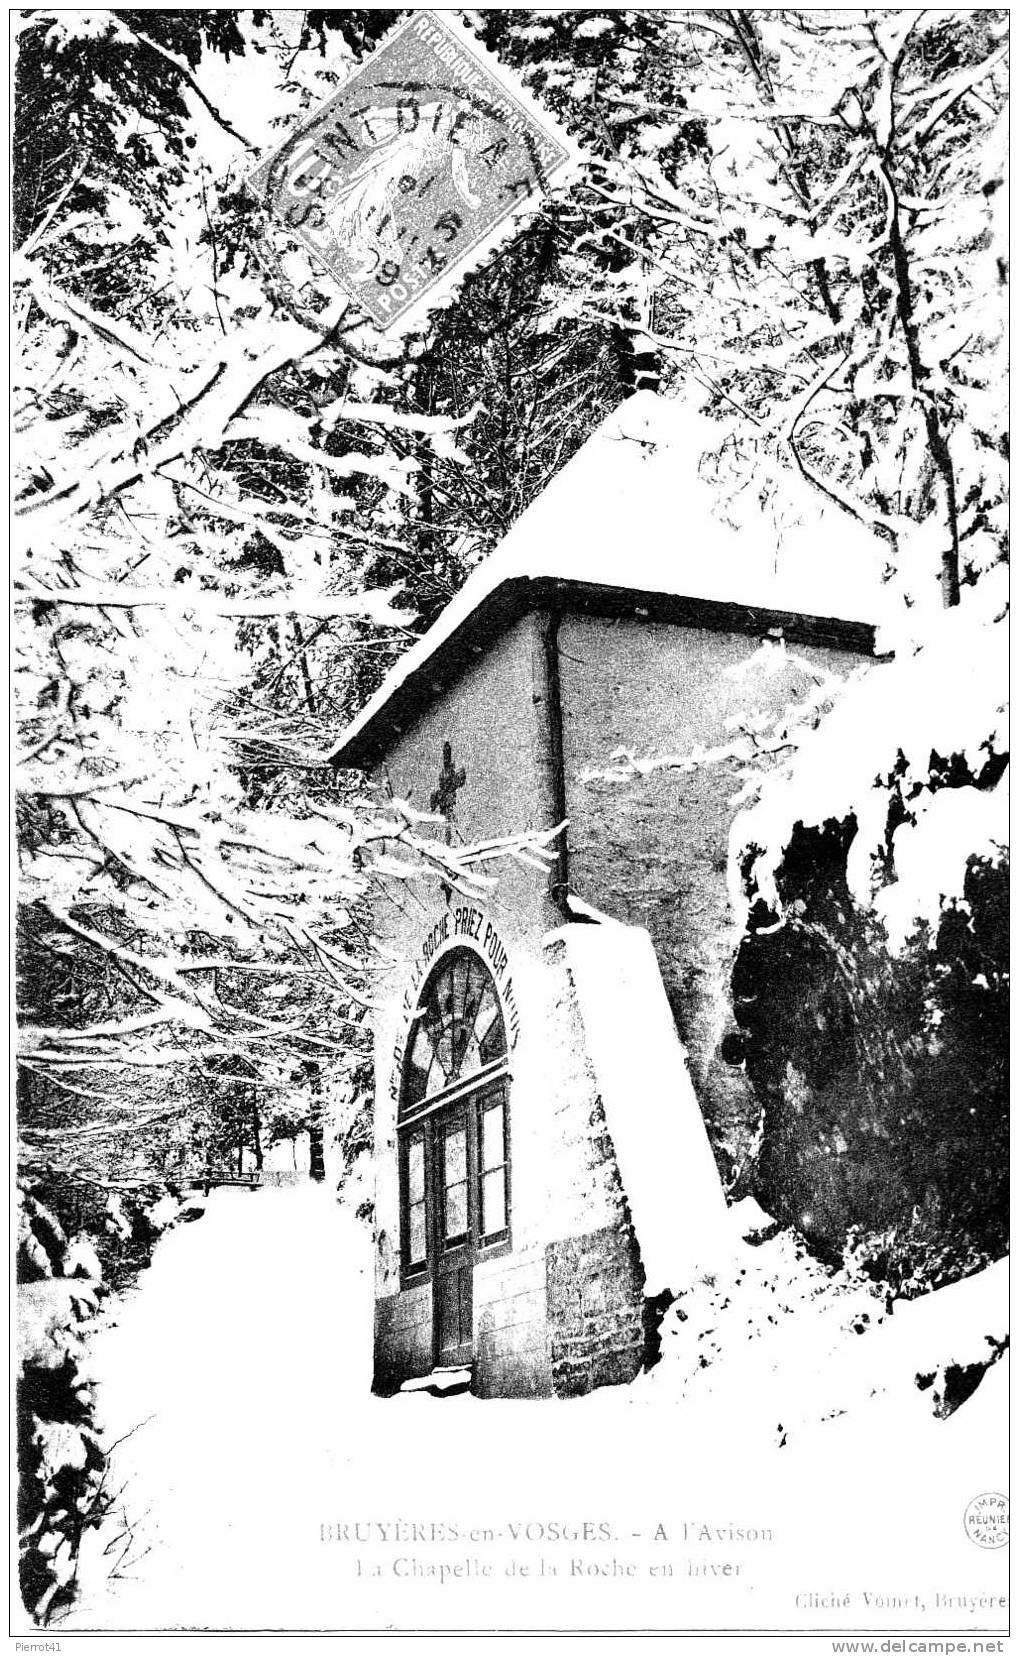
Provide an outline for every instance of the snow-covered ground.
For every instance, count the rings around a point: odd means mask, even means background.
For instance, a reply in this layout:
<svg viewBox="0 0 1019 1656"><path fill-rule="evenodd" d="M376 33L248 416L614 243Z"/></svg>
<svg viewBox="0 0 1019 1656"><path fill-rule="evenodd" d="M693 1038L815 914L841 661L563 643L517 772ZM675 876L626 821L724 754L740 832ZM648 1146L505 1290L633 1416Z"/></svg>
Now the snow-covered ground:
<svg viewBox="0 0 1019 1656"><path fill-rule="evenodd" d="M117 1510L82 1553L80 1602L53 1633L128 1629L343 1630L508 1628L1005 1630L1006 1553L975 1546L963 1528L970 1499L1004 1487L1005 1359L991 1367L971 1402L941 1421L911 1380L895 1391L880 1343L897 1319L850 1341L873 1354L875 1383L831 1402L847 1411L827 1424L797 1420L819 1343L785 1341L789 1419L762 1424L761 1368L743 1367L737 1338L723 1387L681 1390L683 1322L673 1326L669 1358L636 1384L570 1402L493 1402L419 1395L383 1400L370 1396L371 1339L370 1238L323 1186L215 1191L201 1220L169 1231L134 1292L111 1307L93 1349L107 1440L121 1439L111 1463ZM819 1367L813 1392L821 1415L828 1381ZM692 1316L690 1339L705 1337Z"/></svg>

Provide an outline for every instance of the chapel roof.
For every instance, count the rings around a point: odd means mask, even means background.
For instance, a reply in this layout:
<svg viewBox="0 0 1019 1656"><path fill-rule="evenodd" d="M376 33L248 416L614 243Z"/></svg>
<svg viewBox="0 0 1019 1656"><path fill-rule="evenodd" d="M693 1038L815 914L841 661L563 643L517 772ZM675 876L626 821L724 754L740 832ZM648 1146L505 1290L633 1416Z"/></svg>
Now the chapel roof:
<svg viewBox="0 0 1019 1656"><path fill-rule="evenodd" d="M641 390L613 411L519 518L493 552L476 568L430 629L401 657L345 732L330 758L336 766L363 767L373 762L425 706L522 614L543 610L579 611L612 616L631 615L713 629L766 633L870 653L886 609L882 587L882 547L873 535L835 506L827 506L806 482L783 471L763 500L759 483L737 491L705 477L704 457L718 452L723 432L684 402Z"/></svg>

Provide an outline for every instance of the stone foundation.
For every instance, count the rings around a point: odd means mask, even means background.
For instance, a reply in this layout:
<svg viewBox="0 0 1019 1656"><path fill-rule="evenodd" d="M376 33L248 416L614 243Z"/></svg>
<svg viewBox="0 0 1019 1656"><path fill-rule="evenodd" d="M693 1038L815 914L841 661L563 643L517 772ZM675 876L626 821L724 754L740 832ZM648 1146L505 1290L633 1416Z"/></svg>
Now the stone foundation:
<svg viewBox="0 0 1019 1656"><path fill-rule="evenodd" d="M550 1244L545 1252L549 1351L553 1389L557 1397L581 1396L598 1386L631 1382L640 1370L644 1360L643 1274L631 1226L606 1228L588 1235Z"/></svg>
<svg viewBox="0 0 1019 1656"><path fill-rule="evenodd" d="M481 1397L549 1397L553 1392L548 1352L546 1300L546 1267L543 1249L511 1253L475 1269L474 1284L475 1332L474 1393Z"/></svg>
<svg viewBox="0 0 1019 1656"><path fill-rule="evenodd" d="M394 1393L405 1380L427 1375L433 1367L433 1322L431 1282L426 1283L375 1301L375 1367L373 1390L383 1395Z"/></svg>

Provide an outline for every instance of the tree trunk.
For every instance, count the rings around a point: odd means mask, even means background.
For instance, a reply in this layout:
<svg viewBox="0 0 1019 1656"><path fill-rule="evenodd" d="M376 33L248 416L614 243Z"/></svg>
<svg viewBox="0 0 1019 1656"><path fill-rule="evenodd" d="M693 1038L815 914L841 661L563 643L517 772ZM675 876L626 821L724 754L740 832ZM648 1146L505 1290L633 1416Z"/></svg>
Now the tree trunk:
<svg viewBox="0 0 1019 1656"><path fill-rule="evenodd" d="M913 301L911 275L907 251L901 228L898 191L890 164L883 158L883 176L890 198L889 242L896 282L896 308L902 326L913 389L922 400L922 408L928 439L929 450L944 492L948 544L942 553L940 576L942 600L945 607L953 607L960 602L960 558L958 513L954 469L947 440L932 395L925 391L926 370L922 358Z"/></svg>
<svg viewBox="0 0 1019 1656"><path fill-rule="evenodd" d="M324 1131L321 1106L321 1078L319 1064L313 1060L305 1060L304 1067L309 1089L308 1131L309 1135L309 1178L320 1182L325 1179L324 1147Z"/></svg>
<svg viewBox="0 0 1019 1656"><path fill-rule="evenodd" d="M294 637L297 647L298 659L306 704L309 712L314 715L316 711L315 697L309 667L306 648L306 641L299 621L296 615L291 618Z"/></svg>
<svg viewBox="0 0 1019 1656"><path fill-rule="evenodd" d="M317 1104L309 1121L310 1158L309 1163L309 1175L312 1180L323 1181L325 1177L324 1152L324 1137L321 1119Z"/></svg>
<svg viewBox="0 0 1019 1656"><path fill-rule="evenodd" d="M251 1092L251 1114L252 1140L256 1171L261 1176L264 1161L260 1135L260 1115L258 1105L257 1091L252 1087Z"/></svg>

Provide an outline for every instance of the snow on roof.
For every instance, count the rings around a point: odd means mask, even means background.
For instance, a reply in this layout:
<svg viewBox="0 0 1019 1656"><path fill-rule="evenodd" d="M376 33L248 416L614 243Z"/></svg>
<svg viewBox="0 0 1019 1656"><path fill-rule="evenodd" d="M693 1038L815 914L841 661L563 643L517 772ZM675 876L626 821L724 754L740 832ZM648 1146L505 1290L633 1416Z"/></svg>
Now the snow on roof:
<svg viewBox="0 0 1019 1656"><path fill-rule="evenodd" d="M816 493L798 477L785 473L765 503L758 488L745 487L734 497L702 476L702 459L720 448L723 431L683 402L642 390L614 410L520 517L491 555L476 569L433 626L394 666L380 688L347 729L333 757L336 762L358 764L390 700L426 667L439 669L438 659L481 607L504 590L517 589L516 615L521 613L520 590L534 583L562 583L612 591L684 598L873 626L885 619L881 588L882 548L874 536L835 507L826 508ZM508 604L493 619L499 628L512 616Z"/></svg>

